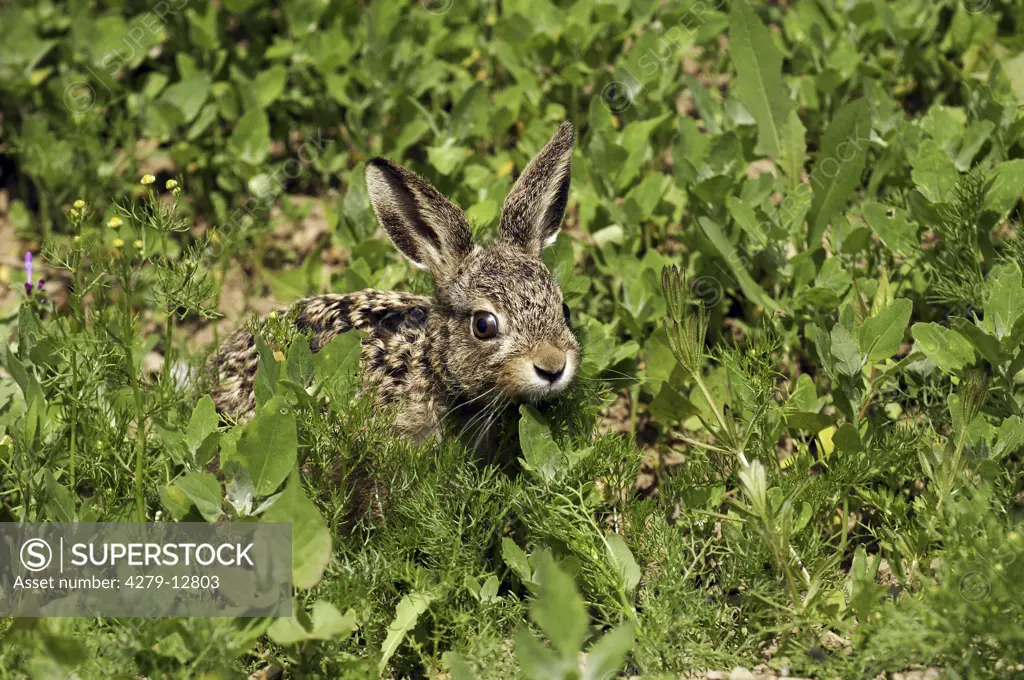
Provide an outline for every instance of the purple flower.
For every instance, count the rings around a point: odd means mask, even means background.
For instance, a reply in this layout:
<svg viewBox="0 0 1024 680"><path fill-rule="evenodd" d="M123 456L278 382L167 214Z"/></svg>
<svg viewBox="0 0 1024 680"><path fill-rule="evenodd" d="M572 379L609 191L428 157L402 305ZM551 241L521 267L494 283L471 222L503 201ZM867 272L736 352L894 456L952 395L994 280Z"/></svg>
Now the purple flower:
<svg viewBox="0 0 1024 680"><path fill-rule="evenodd" d="M26 252L25 257L26 282L24 286L27 294L31 295L33 288L33 256L31 252ZM38 290L42 290L44 283L44 279L41 278L37 283L36 287Z"/></svg>

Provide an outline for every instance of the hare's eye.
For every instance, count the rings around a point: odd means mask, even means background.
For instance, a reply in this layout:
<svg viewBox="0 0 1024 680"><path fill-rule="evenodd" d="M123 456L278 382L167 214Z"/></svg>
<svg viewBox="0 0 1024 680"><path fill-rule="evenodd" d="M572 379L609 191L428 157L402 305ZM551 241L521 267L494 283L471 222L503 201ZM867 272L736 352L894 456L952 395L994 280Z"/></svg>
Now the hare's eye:
<svg viewBox="0 0 1024 680"><path fill-rule="evenodd" d="M563 303L562 305L562 309L566 323L570 323L571 318L570 309L567 304Z"/></svg>
<svg viewBox="0 0 1024 680"><path fill-rule="evenodd" d="M498 325L496 317L492 313L479 311L473 314L472 321L472 329L475 336L479 339L492 339L498 334Z"/></svg>

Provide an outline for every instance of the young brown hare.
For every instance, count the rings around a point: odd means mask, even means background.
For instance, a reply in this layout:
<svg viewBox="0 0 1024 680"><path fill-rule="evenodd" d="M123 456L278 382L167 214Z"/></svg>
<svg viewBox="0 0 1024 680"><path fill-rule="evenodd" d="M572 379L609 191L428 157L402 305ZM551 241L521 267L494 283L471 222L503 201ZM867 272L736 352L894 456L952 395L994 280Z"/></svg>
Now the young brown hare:
<svg viewBox="0 0 1024 680"><path fill-rule="evenodd" d="M430 271L436 283L433 297L373 290L311 297L296 302L296 325L310 336L314 353L339 334L354 328L365 331L361 362L364 384L374 391L381 407L400 403L395 422L401 435L414 440L440 436L443 417L456 408L463 417L472 412L486 427L505 404L547 399L563 391L573 380L580 364L580 347L569 325L569 312L556 281L541 259L542 248L553 243L558 233L569 193L573 127L566 121L524 170L503 205L497 241L487 245L474 244L466 215L421 177L386 159L374 158L365 165L366 184L375 215L396 248L417 266ZM241 328L227 339L212 360L223 382L213 393L219 410L240 419L250 418L255 405L253 385L259 357L251 333Z"/></svg>

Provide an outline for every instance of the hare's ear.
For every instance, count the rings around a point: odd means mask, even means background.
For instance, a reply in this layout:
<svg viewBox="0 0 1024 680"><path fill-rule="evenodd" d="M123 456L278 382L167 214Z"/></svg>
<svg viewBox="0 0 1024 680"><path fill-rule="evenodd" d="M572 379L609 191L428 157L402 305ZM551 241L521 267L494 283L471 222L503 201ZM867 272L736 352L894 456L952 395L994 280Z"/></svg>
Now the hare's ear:
<svg viewBox="0 0 1024 680"><path fill-rule="evenodd" d="M457 269L459 263L473 249L471 229L463 212L449 201L430 184L415 174L384 158L373 158L365 166L365 177L369 198L378 220L396 247L418 267L429 270L439 280L449 278Z"/></svg>
<svg viewBox="0 0 1024 680"><path fill-rule="evenodd" d="M573 125L568 121L563 123L541 151L532 160L517 180L505 201L500 220L500 235L502 239L534 255L539 255L544 247L553 243L559 231L568 199L571 169L571 157L574 138Z"/></svg>

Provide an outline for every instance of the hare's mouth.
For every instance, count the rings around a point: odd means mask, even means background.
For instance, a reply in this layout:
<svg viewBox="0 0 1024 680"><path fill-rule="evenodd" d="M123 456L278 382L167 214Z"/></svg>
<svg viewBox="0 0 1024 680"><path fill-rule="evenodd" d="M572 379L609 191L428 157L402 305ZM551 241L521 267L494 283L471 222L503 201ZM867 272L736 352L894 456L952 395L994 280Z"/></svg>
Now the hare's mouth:
<svg viewBox="0 0 1024 680"><path fill-rule="evenodd" d="M517 396L530 401L541 401L552 398L566 389L575 377L577 367L574 352L564 352L564 360L552 362L538 362L531 358L525 357L519 360L512 369L514 390Z"/></svg>

